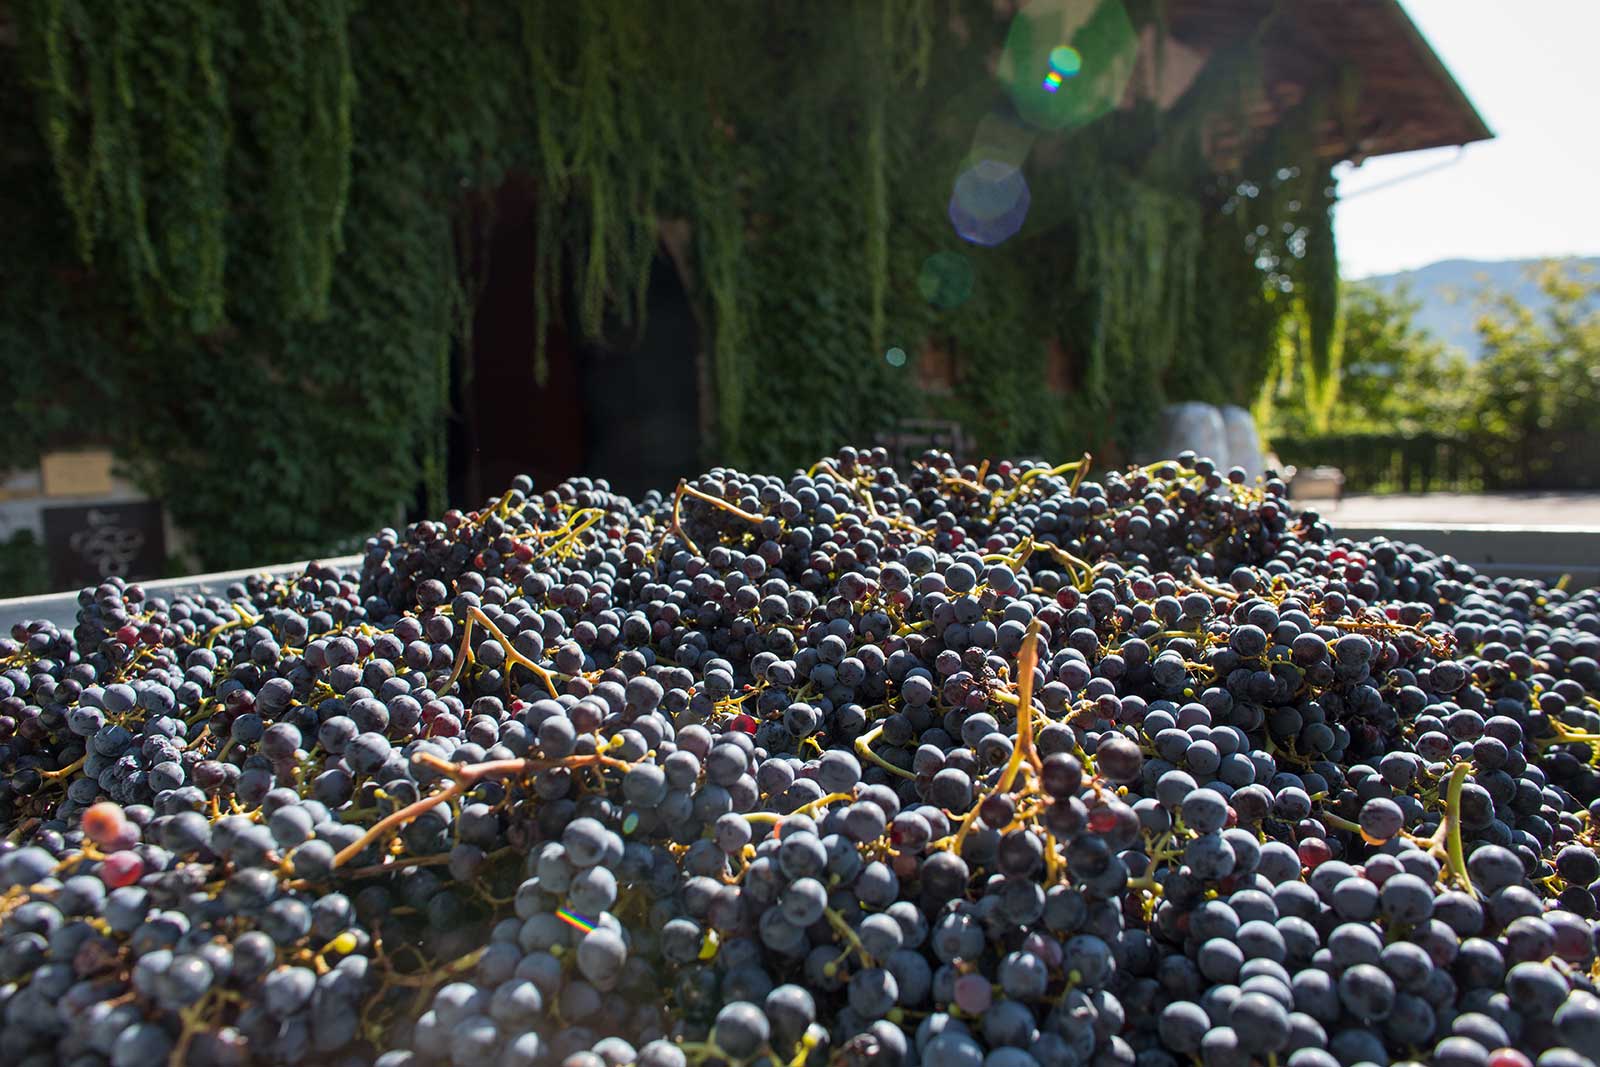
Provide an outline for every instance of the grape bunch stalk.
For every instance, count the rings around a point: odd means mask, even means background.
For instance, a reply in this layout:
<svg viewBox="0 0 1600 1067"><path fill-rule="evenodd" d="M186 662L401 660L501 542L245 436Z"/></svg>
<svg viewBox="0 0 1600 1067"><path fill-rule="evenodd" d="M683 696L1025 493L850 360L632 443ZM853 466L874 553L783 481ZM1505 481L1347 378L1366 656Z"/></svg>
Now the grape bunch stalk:
<svg viewBox="0 0 1600 1067"><path fill-rule="evenodd" d="M300 574L165 600L117 577L79 593L76 625L27 622L0 640L0 1064L117 1067L323 1064L351 1067L1342 1067L1410 1063L1455 1067L1598 1067L1600 1045L1600 592L1485 575L1402 541L1342 539L1315 511L1294 509L1277 477L1254 480L1198 456L1095 474L1091 460L962 464L934 450L898 471L881 450L847 448L784 477L720 468L633 502L584 477L538 491L526 476L483 507L376 533L355 572L312 563Z"/></svg>

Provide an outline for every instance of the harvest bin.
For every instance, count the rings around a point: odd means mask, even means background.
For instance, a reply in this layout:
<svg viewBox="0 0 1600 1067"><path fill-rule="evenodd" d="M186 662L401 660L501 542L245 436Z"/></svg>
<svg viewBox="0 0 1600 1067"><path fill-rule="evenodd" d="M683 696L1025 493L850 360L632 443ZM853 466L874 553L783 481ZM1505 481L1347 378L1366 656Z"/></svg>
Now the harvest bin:
<svg viewBox="0 0 1600 1067"><path fill-rule="evenodd" d="M272 565L266 567L139 582L140 586L149 593L169 598L189 592L203 592L219 595L230 585L264 574L276 577L301 574L310 560L296 563ZM7 631L17 622L43 618L69 629L75 624L78 609L77 590L73 591L5 599L0 599L0 631ZM316 561L341 571L359 571L363 555L352 555Z"/></svg>
<svg viewBox="0 0 1600 1067"><path fill-rule="evenodd" d="M1420 545L1436 552L1447 553L1489 575L1536 578L1553 583L1570 574L1569 588L1576 589L1600 584L1600 529L1557 526L1527 526L1487 524L1441 526L1422 524L1393 523L1379 526L1336 526L1338 536L1359 540L1382 538ZM70 628L78 609L76 591L0 600L0 632L25 619L47 619ZM215 573L140 583L147 591L169 597L188 591L220 592L230 584L261 574L278 576L302 573L308 561L259 568ZM340 570L360 571L361 554L318 561Z"/></svg>

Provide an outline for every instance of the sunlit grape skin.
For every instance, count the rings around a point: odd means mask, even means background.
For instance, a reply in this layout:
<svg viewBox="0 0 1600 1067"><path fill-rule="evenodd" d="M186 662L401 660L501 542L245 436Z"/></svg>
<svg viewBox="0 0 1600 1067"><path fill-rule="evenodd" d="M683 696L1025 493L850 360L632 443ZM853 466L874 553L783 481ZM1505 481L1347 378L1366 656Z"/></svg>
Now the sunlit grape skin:
<svg viewBox="0 0 1600 1067"><path fill-rule="evenodd" d="M1600 596L1484 577L1409 545L1344 543L1282 494L1196 457L1088 480L1072 465L958 465L935 453L899 473L870 451L842 450L808 471L769 479L724 468L635 504L581 478L536 495L526 479L480 509L374 536L359 575L313 565L299 577L166 602L117 581L83 593L77 628L22 627L0 651L0 907L0 1047L27 1064L185 1055L196 1064L295 1062L679 1067L726 1062L927 1063L1031 1067L1218 1062L1306 1067L1408 1058L1497 1067L1592 1065L1600 999L1590 995L1600 863L1587 824L1600 776L1584 759L1600 738ZM1019 710L1030 693L1032 733L1019 736Z"/></svg>

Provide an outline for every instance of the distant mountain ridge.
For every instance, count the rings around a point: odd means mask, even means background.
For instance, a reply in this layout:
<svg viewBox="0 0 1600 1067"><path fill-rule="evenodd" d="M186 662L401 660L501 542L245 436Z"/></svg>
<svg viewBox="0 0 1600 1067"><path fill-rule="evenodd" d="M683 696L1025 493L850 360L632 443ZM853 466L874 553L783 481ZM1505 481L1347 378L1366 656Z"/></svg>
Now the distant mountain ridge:
<svg viewBox="0 0 1600 1067"><path fill-rule="evenodd" d="M1532 274L1544 260L1511 260L1489 261L1454 259L1439 262L1413 270L1358 279L1391 294L1402 285L1408 287L1410 297L1421 304L1414 321L1445 343L1458 347L1474 360L1480 357L1481 350L1474 326L1477 319L1487 308L1480 298L1485 288L1500 292L1509 292L1530 308L1541 309L1547 303ZM1578 257L1577 261L1600 268L1600 257Z"/></svg>

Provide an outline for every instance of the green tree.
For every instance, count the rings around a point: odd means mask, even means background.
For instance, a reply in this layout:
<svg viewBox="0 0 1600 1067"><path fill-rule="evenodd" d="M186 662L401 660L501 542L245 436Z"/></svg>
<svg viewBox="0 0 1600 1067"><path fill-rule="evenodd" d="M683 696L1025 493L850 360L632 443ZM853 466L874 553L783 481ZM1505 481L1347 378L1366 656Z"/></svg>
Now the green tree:
<svg viewBox="0 0 1600 1067"><path fill-rule="evenodd" d="M1600 275L1586 264L1550 260L1539 268L1539 287L1550 303L1538 313L1506 293L1488 297L1490 308L1476 323L1485 354L1472 371L1471 403L1464 427L1483 451L1494 481L1524 487L1572 487L1600 485L1593 464L1594 447L1600 443Z"/></svg>
<svg viewBox="0 0 1600 1067"><path fill-rule="evenodd" d="M1450 431L1457 427L1467 406L1471 368L1464 357L1415 324L1414 317L1420 305L1404 287L1391 294L1366 283L1344 282L1340 336L1334 387L1320 391L1312 389L1303 372L1305 362L1299 355L1304 333L1293 321L1287 327L1279 373L1268 387L1258 414L1271 433L1297 437L1322 433L1398 432L1405 433Z"/></svg>

